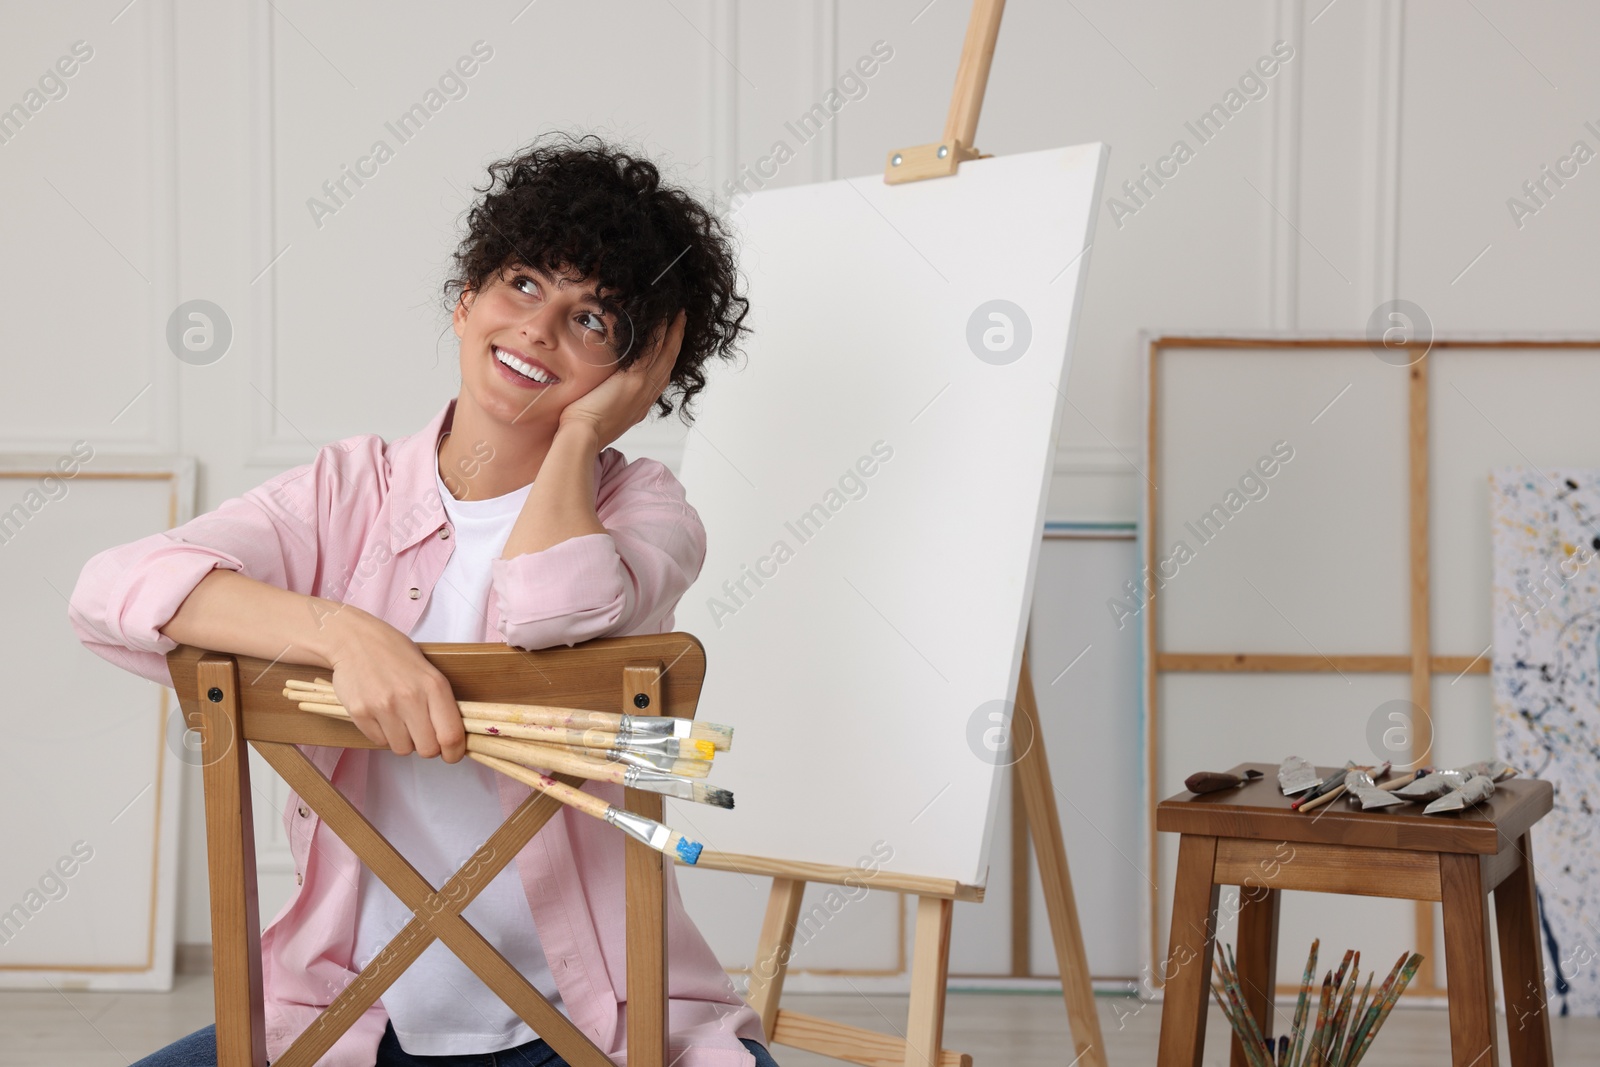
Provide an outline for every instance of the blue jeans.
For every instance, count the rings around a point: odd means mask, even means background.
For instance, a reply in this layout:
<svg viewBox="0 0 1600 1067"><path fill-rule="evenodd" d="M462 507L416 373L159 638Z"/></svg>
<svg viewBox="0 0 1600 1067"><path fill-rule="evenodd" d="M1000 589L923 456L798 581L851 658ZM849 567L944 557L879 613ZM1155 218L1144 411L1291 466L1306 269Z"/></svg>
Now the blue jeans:
<svg viewBox="0 0 1600 1067"><path fill-rule="evenodd" d="M489 1053L436 1056L411 1056L402 1049L390 1024L380 1041L375 1067L567 1067L565 1062L544 1040L539 1039L505 1050ZM132 1067L217 1067L215 1024L210 1024L136 1062ZM766 1048L754 1040L740 1039L745 1047L756 1059L756 1067L779 1067Z"/></svg>

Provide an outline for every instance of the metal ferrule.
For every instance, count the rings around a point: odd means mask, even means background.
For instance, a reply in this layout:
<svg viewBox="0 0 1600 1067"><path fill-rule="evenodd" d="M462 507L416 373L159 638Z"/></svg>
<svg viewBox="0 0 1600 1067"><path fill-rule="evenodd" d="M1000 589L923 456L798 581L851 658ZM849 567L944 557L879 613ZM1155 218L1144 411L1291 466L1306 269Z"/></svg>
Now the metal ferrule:
<svg viewBox="0 0 1600 1067"><path fill-rule="evenodd" d="M665 736L654 736L618 733L618 744L653 754L677 757L681 747L678 738Z"/></svg>
<svg viewBox="0 0 1600 1067"><path fill-rule="evenodd" d="M678 757L662 754L639 752L617 749L606 750L605 757L608 761L622 763L630 767L636 767L665 772L671 770Z"/></svg>
<svg viewBox="0 0 1600 1067"><path fill-rule="evenodd" d="M685 800L693 800L693 783L686 781L678 776L651 769L629 766L624 774L624 785L630 788L640 789Z"/></svg>
<svg viewBox="0 0 1600 1067"><path fill-rule="evenodd" d="M691 720L667 716L635 716L624 714L619 732L622 736L683 738L690 736L692 725Z"/></svg>
<svg viewBox="0 0 1600 1067"><path fill-rule="evenodd" d="M671 831L660 823L647 817L608 806L605 816L606 821L642 843L659 851L665 851L671 836Z"/></svg>

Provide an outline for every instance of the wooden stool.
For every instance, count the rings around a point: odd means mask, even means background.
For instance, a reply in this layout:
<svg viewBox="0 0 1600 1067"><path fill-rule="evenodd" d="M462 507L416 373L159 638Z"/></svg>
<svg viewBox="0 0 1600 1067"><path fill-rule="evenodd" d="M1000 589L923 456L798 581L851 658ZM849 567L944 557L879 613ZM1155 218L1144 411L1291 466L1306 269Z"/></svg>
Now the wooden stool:
<svg viewBox="0 0 1600 1067"><path fill-rule="evenodd" d="M1277 786L1277 764L1246 763L1231 771L1260 770L1265 777L1242 787L1202 796L1184 791L1157 805L1157 831L1181 833L1168 951L1158 1064L1162 1067L1200 1067L1210 991L1219 884L1241 885L1236 961L1245 1004L1266 1034L1272 1034L1280 892L1289 889L1442 902L1452 1062L1457 1067L1498 1067L1487 894L1494 892L1512 1064L1516 1067L1549 1067L1553 1062L1535 898L1530 827L1552 809L1552 784L1532 778L1498 782L1492 799L1466 812L1424 816L1419 806L1363 812L1341 797L1307 815L1294 811ZM1230 1063L1235 1067L1248 1064L1236 1034Z"/></svg>

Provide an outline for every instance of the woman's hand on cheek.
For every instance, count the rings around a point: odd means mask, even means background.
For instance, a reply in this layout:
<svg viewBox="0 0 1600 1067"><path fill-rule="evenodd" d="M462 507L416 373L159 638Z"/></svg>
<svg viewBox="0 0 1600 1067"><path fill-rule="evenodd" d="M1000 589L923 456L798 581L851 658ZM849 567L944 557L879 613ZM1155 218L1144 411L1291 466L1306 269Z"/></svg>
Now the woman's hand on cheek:
<svg viewBox="0 0 1600 1067"><path fill-rule="evenodd" d="M627 369L616 371L587 393L572 402L562 411L558 427L587 422L595 430L599 448L605 448L630 428L645 418L668 384L680 350L687 314L681 309L655 348Z"/></svg>

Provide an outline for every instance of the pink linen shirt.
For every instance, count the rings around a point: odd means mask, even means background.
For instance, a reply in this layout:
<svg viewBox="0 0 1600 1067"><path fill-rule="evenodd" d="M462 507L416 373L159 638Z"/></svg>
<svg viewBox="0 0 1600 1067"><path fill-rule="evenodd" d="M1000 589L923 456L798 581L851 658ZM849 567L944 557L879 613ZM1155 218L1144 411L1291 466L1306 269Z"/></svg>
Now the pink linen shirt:
<svg viewBox="0 0 1600 1067"><path fill-rule="evenodd" d="M104 550L86 562L69 602L69 620L83 645L118 666L171 688L165 654L178 643L159 632L202 578L219 566L275 586L354 605L409 633L425 608L455 544L435 482L438 441L453 420L455 397L422 430L387 444L375 434L352 436L322 447L313 462L287 471L177 528ZM596 513L608 532L574 537L540 551L492 561L492 588L482 639L534 650L598 637L671 631L676 604L705 563L705 530L677 480L662 463L605 448L596 458ZM619 1065L626 1062L626 973L623 834L601 821L563 806L513 860L570 1019ZM297 890L261 935L267 1050L274 1061L353 978L360 861L292 790L282 813L296 871ZM738 1039L766 1042L759 1016L744 1002L682 904L673 863L667 863L669 1059L679 1067L752 1067L754 1059ZM380 999L318 1061L326 1067L372 1067L388 1018ZM364 796L369 749L301 745L302 751L359 810ZM532 790L499 775L500 806L508 817ZM584 788L620 807L622 786L589 781Z"/></svg>

